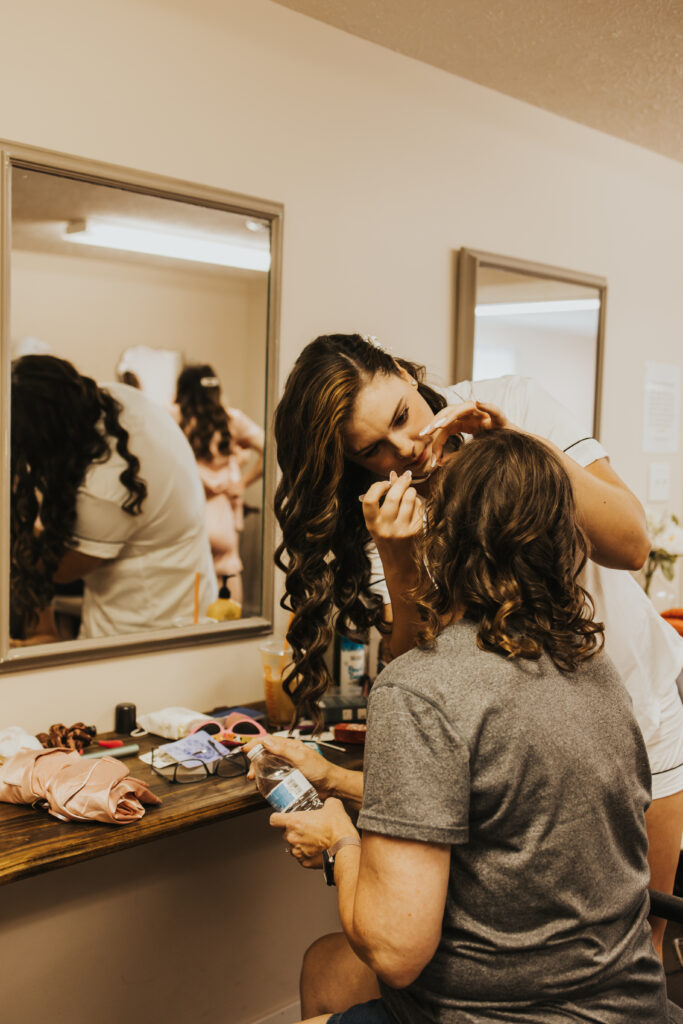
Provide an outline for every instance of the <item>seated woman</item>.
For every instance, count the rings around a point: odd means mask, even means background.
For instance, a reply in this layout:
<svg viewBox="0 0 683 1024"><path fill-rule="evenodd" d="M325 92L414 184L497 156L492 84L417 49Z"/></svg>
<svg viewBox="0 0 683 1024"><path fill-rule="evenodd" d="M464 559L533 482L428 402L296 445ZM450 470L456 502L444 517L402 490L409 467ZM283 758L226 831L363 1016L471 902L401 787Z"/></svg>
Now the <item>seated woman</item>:
<svg viewBox="0 0 683 1024"><path fill-rule="evenodd" d="M176 402L171 411L187 437L197 460L198 470L206 493L206 519L216 575L231 576L230 589L233 598L242 604L242 562L239 551L239 536L244 526L243 491L262 476L263 467L264 431L240 410L223 406L219 379L211 365L187 365L178 377ZM242 469L250 460L253 452L256 456L247 469Z"/></svg>
<svg viewBox="0 0 683 1024"><path fill-rule="evenodd" d="M135 389L117 383L101 387L65 361L47 354L21 357L12 365L11 496L11 632L15 642L32 638L54 594L55 584L84 578L81 637L97 637L172 627L178 618L193 618L195 574L200 573L199 605L203 609L218 596L204 520L204 497L191 448L165 410Z"/></svg>
<svg viewBox="0 0 683 1024"><path fill-rule="evenodd" d="M602 624L595 622L592 601L576 580L586 560L587 542L577 523L570 479L548 444L518 431L495 429L477 436L448 461L427 503L427 527L419 552L416 596L422 619L417 648L393 661L379 677L370 695L362 806L358 821L362 841L338 799L328 799L321 811L272 815L271 825L283 828L292 853L307 866L315 866L319 849L331 850L344 936L327 937L309 951L306 972L317 980L304 999L304 1011L332 1024L388 1024L582 1021L603 1024L664 1024L668 1018L662 967L653 947L648 917L645 811L651 795L647 753L625 689L602 648ZM335 790L334 769L314 780L321 790Z"/></svg>

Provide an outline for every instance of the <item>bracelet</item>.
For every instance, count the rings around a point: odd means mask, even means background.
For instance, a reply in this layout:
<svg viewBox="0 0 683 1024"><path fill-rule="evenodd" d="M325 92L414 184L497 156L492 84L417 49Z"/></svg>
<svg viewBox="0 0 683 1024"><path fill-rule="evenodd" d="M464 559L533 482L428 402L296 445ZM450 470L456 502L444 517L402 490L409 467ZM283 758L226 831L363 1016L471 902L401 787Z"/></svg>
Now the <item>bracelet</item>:
<svg viewBox="0 0 683 1024"><path fill-rule="evenodd" d="M361 846L361 840L356 836L344 836L337 840L327 851L331 858L335 857L339 850L348 845Z"/></svg>
<svg viewBox="0 0 683 1024"><path fill-rule="evenodd" d="M331 886L335 885L334 872L335 859L339 850L348 845L361 846L360 837L347 835L340 838L327 849L323 850L322 854L324 879L327 885Z"/></svg>

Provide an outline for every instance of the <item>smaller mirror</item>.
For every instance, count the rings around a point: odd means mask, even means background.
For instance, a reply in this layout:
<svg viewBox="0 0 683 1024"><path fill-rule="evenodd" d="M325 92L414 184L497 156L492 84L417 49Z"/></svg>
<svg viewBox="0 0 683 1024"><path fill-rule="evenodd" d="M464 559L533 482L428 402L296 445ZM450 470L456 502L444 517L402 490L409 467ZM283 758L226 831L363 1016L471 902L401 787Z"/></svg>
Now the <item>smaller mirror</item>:
<svg viewBox="0 0 683 1024"><path fill-rule="evenodd" d="M574 414L589 436L599 437L601 376L606 294L606 280L594 276L462 248L458 256L455 369L455 379L485 379L511 374L532 377Z"/></svg>

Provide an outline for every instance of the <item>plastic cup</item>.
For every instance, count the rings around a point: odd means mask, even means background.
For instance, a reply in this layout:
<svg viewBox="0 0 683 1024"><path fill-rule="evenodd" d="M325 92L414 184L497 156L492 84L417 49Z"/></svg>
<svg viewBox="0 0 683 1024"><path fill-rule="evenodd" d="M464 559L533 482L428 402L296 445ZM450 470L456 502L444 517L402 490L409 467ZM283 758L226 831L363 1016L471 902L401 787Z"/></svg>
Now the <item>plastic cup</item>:
<svg viewBox="0 0 683 1024"><path fill-rule="evenodd" d="M266 710L269 723L274 726L287 727L291 724L294 714L294 706L292 700L282 688L282 678L292 659L291 649L286 647L283 639L275 639L262 643L259 648L261 655L263 669Z"/></svg>

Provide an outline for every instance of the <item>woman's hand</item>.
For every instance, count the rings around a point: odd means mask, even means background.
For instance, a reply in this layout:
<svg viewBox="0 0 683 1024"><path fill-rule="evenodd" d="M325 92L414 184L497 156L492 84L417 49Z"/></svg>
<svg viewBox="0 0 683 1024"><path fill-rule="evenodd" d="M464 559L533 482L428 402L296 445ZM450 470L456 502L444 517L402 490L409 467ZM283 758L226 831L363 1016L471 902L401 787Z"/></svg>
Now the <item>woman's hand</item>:
<svg viewBox="0 0 683 1024"><path fill-rule="evenodd" d="M274 813L270 818L270 826L283 829L284 838L289 847L289 851L305 868L320 868L322 864L322 852L343 836L359 836L341 801L335 798L328 798L321 810L285 813Z"/></svg>
<svg viewBox="0 0 683 1024"><path fill-rule="evenodd" d="M455 405L447 406L439 411L432 422L420 431L420 437L432 437L432 469L442 463L444 445L451 436L460 433L475 435L484 430L507 426L508 422L502 411L496 406L478 401L473 401Z"/></svg>
<svg viewBox="0 0 683 1024"><path fill-rule="evenodd" d="M332 788L332 777L335 766L316 751L299 740L268 735L259 735L242 747L245 753L259 743L263 745L266 750L286 760L301 772L314 787L323 801L328 796ZM254 779L254 768L251 764L247 778Z"/></svg>
<svg viewBox="0 0 683 1024"><path fill-rule="evenodd" d="M386 545L398 541L411 541L415 536L420 533L423 527L423 504L414 487L411 486L411 474L408 470L399 477L393 470L388 481L379 481L371 485L365 495L361 496L365 521L369 532L380 550Z"/></svg>

